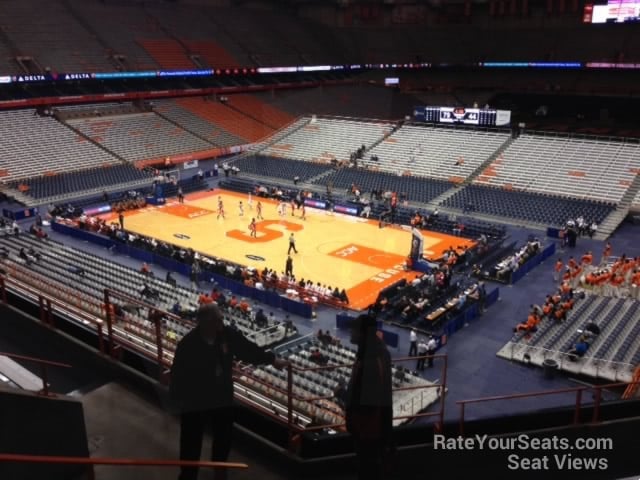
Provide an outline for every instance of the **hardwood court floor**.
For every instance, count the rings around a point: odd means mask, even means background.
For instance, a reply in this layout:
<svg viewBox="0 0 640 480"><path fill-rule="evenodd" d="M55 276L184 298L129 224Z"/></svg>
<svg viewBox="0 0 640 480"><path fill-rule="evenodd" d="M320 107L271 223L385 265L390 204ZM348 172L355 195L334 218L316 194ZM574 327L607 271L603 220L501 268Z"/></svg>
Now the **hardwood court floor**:
<svg viewBox="0 0 640 480"><path fill-rule="evenodd" d="M171 198L165 206L151 207L126 213L125 226L128 230L241 264L252 266L261 270L266 266L279 272L284 271L290 233L294 233L298 254L292 253L294 274L297 279L309 279L314 282L346 289L353 309L363 309L373 302L381 289L402 278L414 279L415 273L404 271L402 267L410 249L411 231L398 227L379 228L376 221L306 208L306 220L301 220L299 210L292 217L290 204L284 217L278 215L276 201L261 199L263 220L257 220L257 238L250 238L248 225L255 216L258 197L252 200L253 207L249 209L247 195L219 190L188 195L184 204L179 204ZM428 256L439 256L447 247L474 244L469 240L433 232L424 232L424 253ZM218 198L222 198L226 218L217 218ZM244 216L239 215L239 201L244 204Z"/></svg>

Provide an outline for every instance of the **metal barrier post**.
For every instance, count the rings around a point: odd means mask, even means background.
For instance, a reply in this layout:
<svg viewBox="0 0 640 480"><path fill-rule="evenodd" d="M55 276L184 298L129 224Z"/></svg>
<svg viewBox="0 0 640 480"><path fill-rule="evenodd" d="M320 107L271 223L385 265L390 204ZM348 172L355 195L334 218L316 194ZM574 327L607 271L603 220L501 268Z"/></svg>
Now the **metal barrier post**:
<svg viewBox="0 0 640 480"><path fill-rule="evenodd" d="M110 300L109 290L105 288L104 293L104 309L105 317L107 324L107 331L109 347L109 354L115 358L115 348L114 341L112 320L111 316L110 305L111 305Z"/></svg>
<svg viewBox="0 0 640 480"><path fill-rule="evenodd" d="M40 363L43 386L43 387L40 393L41 394L45 396L50 396L48 382L48 372L46 363Z"/></svg>
<svg viewBox="0 0 640 480"><path fill-rule="evenodd" d="M447 380L448 357L445 353L443 356L444 365L443 363L442 385L440 389L440 417L438 426L438 430L442 428L444 424L445 408L445 400Z"/></svg>
<svg viewBox="0 0 640 480"><path fill-rule="evenodd" d="M592 422L595 423L599 422L599 413L601 401L602 388L599 386L595 388L595 394L593 411L593 415Z"/></svg>
<svg viewBox="0 0 640 480"><path fill-rule="evenodd" d="M52 304L50 299L46 297L45 307L46 305L46 314L47 324L52 327L55 327L53 318L52 309Z"/></svg>
<svg viewBox="0 0 640 480"><path fill-rule="evenodd" d="M582 389L580 389L576 391L576 402L574 416L574 425L578 425L580 422L581 401L582 399Z"/></svg>
<svg viewBox="0 0 640 480"><path fill-rule="evenodd" d="M293 451L294 446L293 443L294 432L293 419L293 366L290 364L288 364L287 369L287 412L288 434L288 447L290 451Z"/></svg>
<svg viewBox="0 0 640 480"><path fill-rule="evenodd" d="M6 289L5 278L0 276L0 287L2 303L7 304L7 293Z"/></svg>
<svg viewBox="0 0 640 480"><path fill-rule="evenodd" d="M38 298L39 310L40 316L40 320L42 323L46 323L46 317L44 303L45 305L44 299L42 295L39 295Z"/></svg>
<svg viewBox="0 0 640 480"><path fill-rule="evenodd" d="M154 322L156 336L157 350L158 378L162 383L163 375L163 351L162 326L162 318L154 312L152 313Z"/></svg>

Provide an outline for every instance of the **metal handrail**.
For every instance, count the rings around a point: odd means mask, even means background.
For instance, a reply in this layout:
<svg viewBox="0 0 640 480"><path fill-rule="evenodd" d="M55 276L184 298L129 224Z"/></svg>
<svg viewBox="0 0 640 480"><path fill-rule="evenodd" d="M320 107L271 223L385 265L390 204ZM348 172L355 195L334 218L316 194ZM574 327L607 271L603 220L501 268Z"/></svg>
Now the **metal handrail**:
<svg viewBox="0 0 640 480"><path fill-rule="evenodd" d="M557 350L549 349L535 345L531 345L517 341L516 342L510 341L506 344L511 346L511 360L513 360L514 354L514 350L516 346L521 346L525 353L530 350L542 351L545 359L552 354L556 354L562 358L569 357L570 353ZM579 357L583 360L590 360L595 363L615 366L616 370L621 367L635 367L635 364L610 360L593 356L583 355L585 356Z"/></svg>
<svg viewBox="0 0 640 480"><path fill-rule="evenodd" d="M0 352L0 356L4 356L13 359L36 362L44 365L53 366L64 368L73 368L71 365L64 363L42 359L40 358L16 354L5 352Z"/></svg>
<svg viewBox="0 0 640 480"><path fill-rule="evenodd" d="M77 465L86 465L90 466L99 465L122 466L151 466L174 467L192 467L215 468L247 469L249 465L242 463L202 461L171 460L151 459L140 459L104 458L59 456L29 455L21 454L4 454L0 453L0 462L39 463Z"/></svg>
<svg viewBox="0 0 640 480"><path fill-rule="evenodd" d="M0 352L0 356L4 356L13 359L34 362L40 365L41 372L42 388L41 390L37 392L39 395L48 396L46 397L53 396L49 391L48 372L47 366L53 366L63 368L72 368L71 365L64 363L46 360L38 358L16 354Z"/></svg>
<svg viewBox="0 0 640 480"><path fill-rule="evenodd" d="M575 393L576 399L573 424L576 425L580 423L580 413L582 406L582 401L583 393L589 391L593 391L594 395L593 412L591 422L596 423L600 422L599 414L602 398L602 390L624 387L628 387L631 385L639 385L640 381L632 382L621 382L603 385L593 386L583 386L541 391L493 396L455 401L460 408L459 427L459 435L464 435L465 411L466 405L482 403L493 401L540 397L561 394Z"/></svg>

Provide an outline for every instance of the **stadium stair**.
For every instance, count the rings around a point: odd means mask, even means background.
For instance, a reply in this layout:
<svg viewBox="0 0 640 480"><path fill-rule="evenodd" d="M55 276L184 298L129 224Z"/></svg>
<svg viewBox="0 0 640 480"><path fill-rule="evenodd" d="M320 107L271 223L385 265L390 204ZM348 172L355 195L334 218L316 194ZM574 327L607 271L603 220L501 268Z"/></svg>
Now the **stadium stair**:
<svg viewBox="0 0 640 480"><path fill-rule="evenodd" d="M366 147L365 151L363 153L365 154L369 152L388 138L392 135L393 135L394 131L390 130L387 132L381 137L371 144L367 146Z"/></svg>
<svg viewBox="0 0 640 480"><path fill-rule="evenodd" d="M331 169L314 177L309 178L306 182L307 183L313 183L317 184L322 183L321 180L326 177L332 174L333 170Z"/></svg>
<svg viewBox="0 0 640 480"><path fill-rule="evenodd" d="M87 141L95 145L99 148L108 153L119 160L124 163L129 163L126 159L119 155L114 151L110 150L100 143L95 141L92 137L86 134L79 129L61 119L56 113L53 117L63 125L71 130L77 135L83 138Z"/></svg>
<svg viewBox="0 0 640 480"><path fill-rule="evenodd" d="M460 186L463 187L471 184L473 180L483 172L492 162L498 158L500 154L510 146L515 140L510 136L504 143L468 176ZM458 186L452 186L452 188L430 202L429 205L435 207L444 202L459 190ZM489 218L489 220L493 220L493 218Z"/></svg>
<svg viewBox="0 0 640 480"><path fill-rule="evenodd" d="M99 44L104 48L105 52L113 51L113 49L98 33L75 9L69 0L60 0L61 5L63 6L74 20L92 35ZM118 67L118 65L114 63L114 67ZM108 59L113 63L112 58Z"/></svg>
<svg viewBox="0 0 640 480"><path fill-rule="evenodd" d="M207 9L202 11L206 18L216 25L217 29L221 33L226 37L233 43L238 46L247 59L251 59L257 66L257 64L252 58L250 50L242 40L241 38L237 38L228 27L225 23L223 19L214 14Z"/></svg>
<svg viewBox="0 0 640 480"><path fill-rule="evenodd" d="M636 176L614 211L609 214L599 226L595 238L599 240L606 240L618 227L624 220L629 213L633 201L640 190L640 175L636 175Z"/></svg>
<svg viewBox="0 0 640 480"><path fill-rule="evenodd" d="M476 178L511 145L515 140L511 135L503 144L499 146L497 150L491 155L468 176L463 183L463 185L469 185Z"/></svg>
<svg viewBox="0 0 640 480"><path fill-rule="evenodd" d="M257 118L256 116L252 115L230 103L224 104L229 108L253 120L254 121L263 125L269 129L276 130L278 129L278 127L270 124L261 119Z"/></svg>
<svg viewBox="0 0 640 480"><path fill-rule="evenodd" d="M7 50L9 50L17 56L19 50L15 44L9 36L7 35L2 27L0 27L0 43L4 44L7 48ZM17 61L15 65L20 65ZM27 73L29 72L25 72L23 73ZM14 59L11 60L15 60L15 57Z"/></svg>
<svg viewBox="0 0 640 480"><path fill-rule="evenodd" d="M188 44L185 43L182 39L175 35L171 30L164 26L160 20L146 9L144 3L142 3L142 7L145 11L146 16L155 24L160 31L170 39L177 43L181 47L184 52L184 56L188 57L188 61L192 64L192 68L202 68L202 65L198 65L194 59L194 52L192 52ZM179 50L177 47L176 45L176 49Z"/></svg>
<svg viewBox="0 0 640 480"><path fill-rule="evenodd" d="M310 123L311 119L310 117L301 117L282 129L276 132L272 135L261 142L256 143L246 151L233 158L232 161L234 161L250 156L256 155L267 148L279 142L288 136L293 134L306 126Z"/></svg>
<svg viewBox="0 0 640 480"><path fill-rule="evenodd" d="M221 146L213 142L209 139L190 129L188 127L173 120L161 112L160 109L154 108L153 111L154 113L168 122L173 124L180 129L184 130L206 142L213 146L218 147Z"/></svg>

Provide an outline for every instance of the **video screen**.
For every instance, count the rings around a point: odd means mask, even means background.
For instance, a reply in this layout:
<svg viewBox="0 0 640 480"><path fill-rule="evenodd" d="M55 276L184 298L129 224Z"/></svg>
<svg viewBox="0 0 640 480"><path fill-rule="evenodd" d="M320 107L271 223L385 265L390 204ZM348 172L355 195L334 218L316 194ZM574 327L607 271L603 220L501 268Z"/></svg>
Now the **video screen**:
<svg viewBox="0 0 640 480"><path fill-rule="evenodd" d="M605 23L619 23L640 22L640 0L609 0L600 4L589 4L585 5L583 22L586 23L600 24Z"/></svg>

